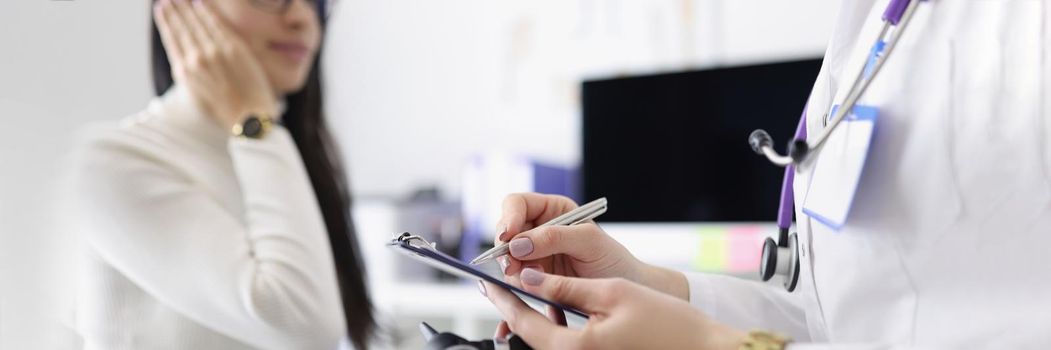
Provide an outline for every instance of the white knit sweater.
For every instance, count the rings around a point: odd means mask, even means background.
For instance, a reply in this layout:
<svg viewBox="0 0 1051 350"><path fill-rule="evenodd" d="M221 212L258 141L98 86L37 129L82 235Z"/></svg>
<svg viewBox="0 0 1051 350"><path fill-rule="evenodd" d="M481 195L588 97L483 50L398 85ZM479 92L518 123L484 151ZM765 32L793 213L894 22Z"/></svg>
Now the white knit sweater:
<svg viewBox="0 0 1051 350"><path fill-rule="evenodd" d="M72 174L72 216L85 248L78 280L77 325L87 349L337 349L346 332L330 248L323 219L300 156L287 130L277 125L264 140L234 139L200 110L186 89L176 87L152 102L146 110L123 121L120 126L90 127L77 147Z"/></svg>

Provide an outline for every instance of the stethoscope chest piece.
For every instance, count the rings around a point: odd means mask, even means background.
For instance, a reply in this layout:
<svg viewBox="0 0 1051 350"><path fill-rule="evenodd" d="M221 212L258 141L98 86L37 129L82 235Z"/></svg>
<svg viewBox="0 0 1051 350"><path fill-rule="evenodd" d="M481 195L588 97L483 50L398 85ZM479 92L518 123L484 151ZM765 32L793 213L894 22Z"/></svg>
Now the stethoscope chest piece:
<svg viewBox="0 0 1051 350"><path fill-rule="evenodd" d="M784 244L780 244L772 238L767 238L764 243L763 248L760 267L760 274L763 281L768 281L776 275L784 277L784 286L790 292L794 291L798 281L800 266L798 250L798 239L796 233L787 234L787 239L780 239Z"/></svg>

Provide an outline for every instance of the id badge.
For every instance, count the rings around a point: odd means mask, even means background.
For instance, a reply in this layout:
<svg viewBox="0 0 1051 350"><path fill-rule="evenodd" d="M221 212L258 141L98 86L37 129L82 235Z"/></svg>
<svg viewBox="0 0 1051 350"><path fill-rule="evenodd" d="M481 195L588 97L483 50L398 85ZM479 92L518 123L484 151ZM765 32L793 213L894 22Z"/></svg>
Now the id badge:
<svg viewBox="0 0 1051 350"><path fill-rule="evenodd" d="M874 107L856 105L835 130L830 134L822 147L817 151L810 184L803 203L802 212L819 222L837 231L844 225L848 217L866 161L878 118L878 109ZM836 114L836 106L829 115Z"/></svg>

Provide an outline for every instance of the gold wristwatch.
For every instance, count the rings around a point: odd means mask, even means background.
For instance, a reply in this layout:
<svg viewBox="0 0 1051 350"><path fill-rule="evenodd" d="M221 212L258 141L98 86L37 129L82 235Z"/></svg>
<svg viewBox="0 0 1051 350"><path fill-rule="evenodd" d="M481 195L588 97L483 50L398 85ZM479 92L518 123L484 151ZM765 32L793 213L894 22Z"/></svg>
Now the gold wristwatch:
<svg viewBox="0 0 1051 350"><path fill-rule="evenodd" d="M251 114L240 123L234 125L231 131L234 136L255 139L260 139L266 136L272 127L273 119L266 115Z"/></svg>
<svg viewBox="0 0 1051 350"><path fill-rule="evenodd" d="M748 333L739 349L740 350L784 350L791 340L778 334L769 332L756 330Z"/></svg>

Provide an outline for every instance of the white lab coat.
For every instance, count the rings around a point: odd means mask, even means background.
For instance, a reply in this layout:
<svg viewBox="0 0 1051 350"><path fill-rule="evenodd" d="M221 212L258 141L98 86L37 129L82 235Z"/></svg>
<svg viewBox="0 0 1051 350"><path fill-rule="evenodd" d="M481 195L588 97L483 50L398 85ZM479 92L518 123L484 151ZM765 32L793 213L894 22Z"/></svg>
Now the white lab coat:
<svg viewBox="0 0 1051 350"><path fill-rule="evenodd" d="M881 109L877 130L847 224L837 233L799 211L811 177L812 164L799 169L794 183L802 266L797 292L787 293L779 283L763 284L704 274L690 276L691 302L716 319L744 329L767 329L787 333L797 341L789 348L1046 348L1051 345L1051 145L1051 92L1046 85L1051 82L1051 4L1041 1L932 0L921 4L901 43L860 102ZM834 94L843 94L873 42L886 1L845 0L809 103L807 125L810 136L821 130L821 119L828 110Z"/></svg>

